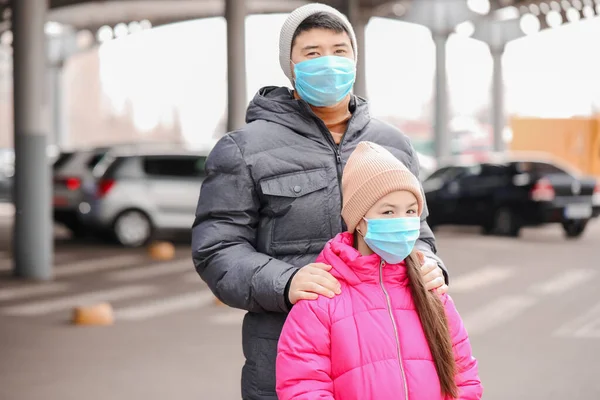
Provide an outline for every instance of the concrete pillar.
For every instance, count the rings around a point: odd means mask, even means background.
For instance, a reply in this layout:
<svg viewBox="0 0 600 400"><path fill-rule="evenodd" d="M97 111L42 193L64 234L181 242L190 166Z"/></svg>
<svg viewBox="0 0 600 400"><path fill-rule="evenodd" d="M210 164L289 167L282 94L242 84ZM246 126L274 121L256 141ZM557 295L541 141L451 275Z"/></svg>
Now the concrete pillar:
<svg viewBox="0 0 600 400"><path fill-rule="evenodd" d="M525 34L520 27L520 23L519 19L497 20L493 20L486 21L481 20L476 23L473 38L479 40L483 41L488 44L493 60L492 104L491 115L493 130L493 147L494 151L501 152L505 150L504 136L503 136L505 125L504 88L502 60L507 44L512 41L521 37Z"/></svg>
<svg viewBox="0 0 600 400"><path fill-rule="evenodd" d="M492 98L492 113L493 135L493 147L495 152L503 152L505 146L503 134L505 126L504 93L504 86L502 61L504 50L497 49L492 51L493 63L493 75Z"/></svg>
<svg viewBox="0 0 600 400"><path fill-rule="evenodd" d="M61 148L63 148L68 145L69 136L68 127L69 129L68 118L64 82L64 64L60 62L55 64L51 64L48 69L49 87L51 95L52 117L52 132L51 143Z"/></svg>
<svg viewBox="0 0 600 400"><path fill-rule="evenodd" d="M15 172L14 191L15 214L13 244L14 274L20 277L41 280L52 279L52 256L53 248L51 194L51 171L46 154L48 128L44 118L47 99L46 46L44 27L48 2L36 0L20 0L13 2L12 10L13 44L14 116Z"/></svg>
<svg viewBox="0 0 600 400"><path fill-rule="evenodd" d="M435 45L436 53L435 84L434 103L434 130L435 154L437 158L447 157L451 155L451 139L448 132L448 87L447 80L446 55L447 35L438 34L434 34L433 37Z"/></svg>
<svg viewBox="0 0 600 400"><path fill-rule="evenodd" d="M353 92L360 97L367 98L366 65L366 61L365 52L366 48L365 39L365 29L370 17L361 15L360 5L358 0L345 0L341 12L345 14L352 25L355 32L357 44L358 52L356 79Z"/></svg>
<svg viewBox="0 0 600 400"><path fill-rule="evenodd" d="M64 66L68 58L76 54L85 48L80 48L77 42L76 32L72 29L64 26L60 26L59 30L47 35L48 73L48 78L51 108L51 124L52 128L51 143L60 147L66 146L69 139L68 124L68 107L64 81Z"/></svg>
<svg viewBox="0 0 600 400"><path fill-rule="evenodd" d="M447 39L459 23L472 19L476 16L469 8L465 0L421 0L410 2L410 7L403 19L426 26L431 30L436 50L436 61L434 107L434 137L436 158L445 157L451 155L451 139L448 132L448 118L449 120L446 57L446 51Z"/></svg>
<svg viewBox="0 0 600 400"><path fill-rule="evenodd" d="M245 18L247 14L246 1L232 0L225 0L225 16L227 23L227 48L228 82L228 111L227 130L230 131L240 128L245 124L245 116L248 102L247 97L246 61L245 48Z"/></svg>

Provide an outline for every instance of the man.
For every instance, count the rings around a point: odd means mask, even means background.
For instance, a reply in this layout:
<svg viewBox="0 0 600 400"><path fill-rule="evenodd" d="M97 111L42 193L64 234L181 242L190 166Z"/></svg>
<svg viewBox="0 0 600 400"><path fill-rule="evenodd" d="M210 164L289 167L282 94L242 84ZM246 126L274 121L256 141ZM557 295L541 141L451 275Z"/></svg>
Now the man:
<svg viewBox="0 0 600 400"><path fill-rule="evenodd" d="M208 175L203 184L193 227L193 258L197 271L219 299L229 306L247 310L243 325L243 350L246 361L242 371L242 395L244 399L275 399L275 366L277 343L286 316L293 304L302 299L315 299L320 295L332 297L339 292L339 283L327 272L331 267L313 262L328 240L346 228L342 224L340 181L344 163L360 141L372 141L386 147L418 176L418 159L407 137L394 128L370 117L366 101L350 94L354 82L357 51L355 35L349 21L335 9L319 4L309 4L295 10L283 25L280 37L280 65L295 89L267 87L260 90L248 107L245 127L222 138L211 152L207 162ZM429 258L422 271L429 289L447 290L442 273L443 264L435 255L435 239L425 220L425 211L417 247Z"/></svg>

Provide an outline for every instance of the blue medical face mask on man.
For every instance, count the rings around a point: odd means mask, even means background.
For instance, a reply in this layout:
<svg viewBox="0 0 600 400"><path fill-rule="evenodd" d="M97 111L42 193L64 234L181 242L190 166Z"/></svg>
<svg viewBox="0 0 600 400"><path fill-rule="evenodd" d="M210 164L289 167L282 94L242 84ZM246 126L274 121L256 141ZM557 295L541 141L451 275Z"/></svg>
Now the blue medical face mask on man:
<svg viewBox="0 0 600 400"><path fill-rule="evenodd" d="M345 98L350 92L354 84L356 76L356 66L354 61L345 57L335 56L325 56L306 60L294 65L295 82L295 88L301 98L313 106L322 107L335 105Z"/></svg>
<svg viewBox="0 0 600 400"><path fill-rule="evenodd" d="M412 251L420 234L420 217L406 217L389 219L391 218L375 219L364 219L367 223L367 232L364 238L365 242L373 252L377 254L386 262L390 264L398 264L407 258Z"/></svg>

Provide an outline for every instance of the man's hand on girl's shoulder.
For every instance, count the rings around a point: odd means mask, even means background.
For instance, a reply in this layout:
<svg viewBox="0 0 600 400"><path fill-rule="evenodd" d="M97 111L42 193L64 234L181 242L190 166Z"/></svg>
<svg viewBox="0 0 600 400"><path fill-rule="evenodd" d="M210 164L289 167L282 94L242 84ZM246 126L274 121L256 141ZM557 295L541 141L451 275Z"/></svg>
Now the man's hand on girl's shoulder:
<svg viewBox="0 0 600 400"><path fill-rule="evenodd" d="M331 266L321 263L311 263L301 268L292 278L289 290L288 297L290 304L295 304L300 300L316 300L319 294L327 297L332 298L336 295L341 293L341 286L337 279L330 274Z"/></svg>

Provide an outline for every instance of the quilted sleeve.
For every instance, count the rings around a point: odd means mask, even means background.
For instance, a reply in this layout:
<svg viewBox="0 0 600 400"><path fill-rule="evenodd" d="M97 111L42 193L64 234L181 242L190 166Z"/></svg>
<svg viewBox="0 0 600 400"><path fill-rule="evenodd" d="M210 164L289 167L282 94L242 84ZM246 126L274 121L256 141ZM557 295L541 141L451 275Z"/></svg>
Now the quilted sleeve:
<svg viewBox="0 0 600 400"><path fill-rule="evenodd" d="M289 314L282 331L278 345L278 353L276 363L276 389L279 400L312 400L316 399L333 400L333 383L331 377L330 342L330 320L328 312L321 305L319 300L312 301L302 300L295 305Z"/></svg>

